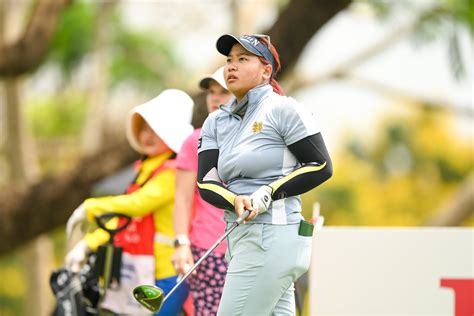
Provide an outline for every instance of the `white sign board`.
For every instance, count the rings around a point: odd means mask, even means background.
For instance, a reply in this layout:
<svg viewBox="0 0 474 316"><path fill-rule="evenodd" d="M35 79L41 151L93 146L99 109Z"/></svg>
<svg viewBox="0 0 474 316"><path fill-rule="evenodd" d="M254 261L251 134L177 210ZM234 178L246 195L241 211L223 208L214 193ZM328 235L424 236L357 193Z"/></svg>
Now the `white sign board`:
<svg viewBox="0 0 474 316"><path fill-rule="evenodd" d="M473 255L474 229L466 228L371 228L325 227L314 234L312 262L309 274L310 282L309 289L310 315L346 315L395 315L399 316L424 315L474 316L474 260Z"/></svg>

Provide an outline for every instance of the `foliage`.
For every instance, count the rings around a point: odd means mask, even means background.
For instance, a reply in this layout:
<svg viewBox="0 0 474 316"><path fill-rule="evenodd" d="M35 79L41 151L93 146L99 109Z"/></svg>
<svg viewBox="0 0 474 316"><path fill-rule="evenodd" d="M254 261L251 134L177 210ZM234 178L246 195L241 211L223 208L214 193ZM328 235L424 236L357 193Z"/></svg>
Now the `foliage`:
<svg viewBox="0 0 474 316"><path fill-rule="evenodd" d="M458 21L468 26L471 36L474 32L474 13L472 0L441 0L442 6L446 8L446 14L448 14Z"/></svg>
<svg viewBox="0 0 474 316"><path fill-rule="evenodd" d="M28 292L27 280L25 270L30 268L31 263L25 261L24 255L22 255L22 249L18 249L9 254L0 258L0 290L0 315L4 316L25 315L24 308L29 301L27 299L29 295L36 295ZM51 269L61 267L64 261L64 255L66 248L66 243L64 231L65 227L61 227L47 234L53 243L54 252L53 257L54 265ZM49 282L49 275L44 275L43 280ZM53 294L51 290L51 298Z"/></svg>
<svg viewBox="0 0 474 316"><path fill-rule="evenodd" d="M448 53L451 69L455 78L460 79L466 76L459 38L460 36L459 29L460 24L466 26L472 36L474 28L474 17L471 9L469 11L469 0L444 0L430 12L422 17L418 22L414 35L414 40L420 43L432 41L438 38L444 39L447 43Z"/></svg>
<svg viewBox="0 0 474 316"><path fill-rule="evenodd" d="M341 153L334 155L334 176L326 184L306 194L303 199L306 210L316 199L321 203L323 214L331 225L415 226L423 224L444 203L450 200L461 183L473 169L474 163L472 158L473 148L472 144L453 135L453 123L450 119L450 115L444 111L427 106L408 117L392 116L383 121L379 130L374 132L378 135L371 144L356 138L348 138Z"/></svg>
<svg viewBox="0 0 474 316"><path fill-rule="evenodd" d="M27 116L29 124L32 128L34 135L38 138L48 138L70 136L76 136L80 133L87 108L84 96L76 94L65 94L58 97L53 97L41 99L35 99L28 104L28 109Z"/></svg>
<svg viewBox="0 0 474 316"><path fill-rule="evenodd" d="M156 89L164 86L166 81L177 76L176 71L178 64L174 57L172 42L159 32L133 31L126 27L118 11L115 6L112 17L105 23L108 29L106 41L107 45L107 53L110 61L108 70L110 75L111 87L114 87L121 83L132 84L136 87L145 88L152 86ZM77 1L67 9L60 20L59 25L52 42L46 65L55 64L59 65L65 79L69 80L72 74L91 52L94 39L97 16L97 10L101 10L98 3L81 1Z"/></svg>
<svg viewBox="0 0 474 316"><path fill-rule="evenodd" d="M21 270L18 267L20 263L19 256L12 255L0 259L0 280L2 280L0 283L0 315L18 315L21 310L24 303L23 298L26 294L26 282L25 277Z"/></svg>
<svg viewBox="0 0 474 316"><path fill-rule="evenodd" d="M67 8L59 21L57 30L53 38L48 55L48 61L59 65L64 75L68 78L74 69L78 66L91 48L94 31L94 6L80 1L77 1Z"/></svg>
<svg viewBox="0 0 474 316"><path fill-rule="evenodd" d="M392 11L402 10L409 13L418 12L419 18L413 34L413 38L416 43L426 43L438 39L443 39L447 44L449 60L453 76L457 79L464 78L466 74L459 41L461 26L465 26L472 36L474 29L474 10L472 10L472 0L440 0L427 2L407 1L409 0L395 1L366 0L364 1L355 1L361 3L368 3L378 15L382 19L386 19Z"/></svg>
<svg viewBox="0 0 474 316"><path fill-rule="evenodd" d="M122 29L117 24L117 30L114 40L113 56L110 69L111 81L111 86L116 86L121 83L128 83L137 86L144 86L153 87L158 90L166 85L167 80L175 75L178 64L174 56L171 42L157 32L138 32Z"/></svg>
<svg viewBox="0 0 474 316"><path fill-rule="evenodd" d="M474 31L474 12L472 9L472 0L436 0L420 2L416 2L409 0L390 1L370 0L353 0L357 3L368 3L380 17L385 18L394 9L418 10L423 7L434 9L432 10L427 10L432 13L432 18L438 18L443 17L460 22L468 27L471 33Z"/></svg>

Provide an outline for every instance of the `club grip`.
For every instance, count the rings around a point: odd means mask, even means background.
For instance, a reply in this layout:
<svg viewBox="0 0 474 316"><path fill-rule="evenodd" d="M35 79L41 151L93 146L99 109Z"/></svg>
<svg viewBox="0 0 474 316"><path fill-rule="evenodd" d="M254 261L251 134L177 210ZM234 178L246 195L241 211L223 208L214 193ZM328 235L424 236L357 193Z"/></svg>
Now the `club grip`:
<svg viewBox="0 0 474 316"><path fill-rule="evenodd" d="M120 213L116 213L112 212L110 213L106 213L96 217L96 221L98 226L109 233L110 235L114 235L119 232L123 230L128 226L131 221L131 217L128 216ZM106 227L106 223L114 217L121 219L119 218L122 218L126 220L117 227L115 229Z"/></svg>
<svg viewBox="0 0 474 316"><path fill-rule="evenodd" d="M236 221L239 225L250 215L250 211L246 209L245 209L243 213L241 215Z"/></svg>

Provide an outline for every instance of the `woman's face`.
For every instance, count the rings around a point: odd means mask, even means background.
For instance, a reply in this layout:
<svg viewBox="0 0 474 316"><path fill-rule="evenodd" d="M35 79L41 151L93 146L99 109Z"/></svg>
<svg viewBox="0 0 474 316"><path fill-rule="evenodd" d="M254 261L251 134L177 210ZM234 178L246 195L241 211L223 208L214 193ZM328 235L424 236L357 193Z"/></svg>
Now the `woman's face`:
<svg viewBox="0 0 474 316"><path fill-rule="evenodd" d="M219 108L220 105L228 102L232 95L229 91L224 88L218 83L216 81L212 80L209 85L209 87L207 91L206 100L207 108L209 113L211 113Z"/></svg>
<svg viewBox="0 0 474 316"><path fill-rule="evenodd" d="M152 157L157 155L162 154L171 150L166 144L151 128L144 120L138 136L139 142L143 149L145 155Z"/></svg>
<svg viewBox="0 0 474 316"><path fill-rule="evenodd" d="M228 88L236 97L240 101L249 90L269 80L271 73L271 65L264 65L257 56L250 53L241 45L237 43L232 48L227 58L227 62L224 71L225 80Z"/></svg>

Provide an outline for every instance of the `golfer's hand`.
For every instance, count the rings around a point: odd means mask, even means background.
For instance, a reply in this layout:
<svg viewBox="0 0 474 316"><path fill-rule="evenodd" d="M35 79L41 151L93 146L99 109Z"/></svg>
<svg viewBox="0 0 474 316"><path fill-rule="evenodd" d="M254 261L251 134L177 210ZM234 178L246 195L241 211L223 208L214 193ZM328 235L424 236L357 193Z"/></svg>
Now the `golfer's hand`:
<svg viewBox="0 0 474 316"><path fill-rule="evenodd" d="M65 260L65 264L68 269L75 273L79 272L82 266L85 262L89 253L90 253L90 249L87 245L84 240L80 240L74 247L72 250L67 253Z"/></svg>
<svg viewBox="0 0 474 316"><path fill-rule="evenodd" d="M252 205L252 207L259 213L257 214L263 213L267 211L272 201L271 195L272 193L272 188L266 185L263 185L253 193L250 197Z"/></svg>
<svg viewBox="0 0 474 316"><path fill-rule="evenodd" d="M74 229L78 224L82 224L85 220L86 222L86 210L83 203L77 207L74 211L70 217L67 222L66 229L67 236L68 240L70 240Z"/></svg>
<svg viewBox="0 0 474 316"><path fill-rule="evenodd" d="M194 261L193 259L191 250L189 245L181 245L176 248L176 249L171 258L172 263L178 275L183 275L194 265Z"/></svg>
<svg viewBox="0 0 474 316"><path fill-rule="evenodd" d="M242 195L238 195L235 199L234 203L235 211L238 217L240 217L245 210L246 209L251 212L250 213L249 215L243 223L245 223L251 220L256 217L258 213L252 206L251 200L249 196Z"/></svg>

